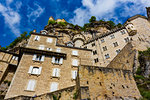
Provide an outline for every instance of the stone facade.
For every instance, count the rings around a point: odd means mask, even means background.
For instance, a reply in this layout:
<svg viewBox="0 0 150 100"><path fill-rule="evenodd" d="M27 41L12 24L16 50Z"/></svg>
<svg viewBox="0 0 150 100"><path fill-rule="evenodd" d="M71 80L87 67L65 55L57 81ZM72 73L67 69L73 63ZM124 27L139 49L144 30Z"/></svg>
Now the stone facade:
<svg viewBox="0 0 150 100"><path fill-rule="evenodd" d="M6 93L5 99L11 99L20 100L24 99L28 100L33 98L36 100L45 100L54 99L54 94L62 100L69 99L69 100L78 99L89 100L87 99L96 100L122 100L120 99L126 100L130 99L131 100L141 99L141 96L138 90L132 74L134 65L136 65L134 60L137 58L137 50L144 50L150 47L150 24L146 17L140 15L136 15L136 16L129 18L123 27L110 30L105 26L95 22L96 26L87 31L81 31L80 27L77 26L73 27L69 24L64 27L57 23L66 23L65 19L58 19L54 25L49 24L39 33L33 32L28 40L25 40L17 45L20 46L8 51L0 51L0 81L1 83L0 88L4 86L4 82L5 83L9 81L10 85L5 88L6 92L2 95L4 96ZM53 17L50 17L49 20L54 21ZM14 51L15 53L9 52Z"/></svg>

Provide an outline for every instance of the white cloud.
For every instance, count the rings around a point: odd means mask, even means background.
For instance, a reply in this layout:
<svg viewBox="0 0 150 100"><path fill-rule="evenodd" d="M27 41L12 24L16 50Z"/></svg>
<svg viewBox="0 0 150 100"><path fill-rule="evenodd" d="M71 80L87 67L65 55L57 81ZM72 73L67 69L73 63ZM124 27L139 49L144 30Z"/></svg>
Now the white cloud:
<svg viewBox="0 0 150 100"><path fill-rule="evenodd" d="M123 17L124 15L124 17L133 16L133 15L142 13L146 14L145 9L146 6L150 6L150 1L148 0L82 0L82 7L78 8L75 10L74 11L75 15L71 20L70 18L70 22L74 23L75 24L83 25L84 23L88 22L89 18L92 16L96 16L98 20L103 18L107 20L112 19L112 18L116 21L114 22L119 22L119 19L117 18L118 14L115 12L118 7L119 9L119 7L123 9L123 10L119 15ZM133 4L129 6L129 5L126 4L128 3L130 3L128 2L133 3ZM121 7L125 6L124 7L124 8Z"/></svg>
<svg viewBox="0 0 150 100"><path fill-rule="evenodd" d="M18 36L20 35L20 29L18 28L20 25L20 20L21 18L18 12L14 11L13 9L9 7L9 4L13 3L12 2L12 0L8 0L6 1L7 5L8 6L5 6L0 3L0 13L4 18L6 27L7 25L15 35Z"/></svg>
<svg viewBox="0 0 150 100"><path fill-rule="evenodd" d="M34 9L30 7L28 9L28 13L27 18L28 16L29 20L35 22L38 17L44 12L45 8L43 8L37 4L35 2L34 5L35 7L36 5L37 9Z"/></svg>

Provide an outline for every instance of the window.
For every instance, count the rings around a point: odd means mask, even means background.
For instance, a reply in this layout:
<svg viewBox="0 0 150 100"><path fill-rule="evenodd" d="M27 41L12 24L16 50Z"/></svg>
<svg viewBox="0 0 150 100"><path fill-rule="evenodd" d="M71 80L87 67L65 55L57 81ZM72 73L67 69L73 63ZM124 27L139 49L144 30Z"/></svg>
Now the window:
<svg viewBox="0 0 150 100"><path fill-rule="evenodd" d="M87 46L83 47L86 48L87 48Z"/></svg>
<svg viewBox="0 0 150 100"><path fill-rule="evenodd" d="M77 70L73 70L75 71L72 71L72 79L76 79L77 75Z"/></svg>
<svg viewBox="0 0 150 100"><path fill-rule="evenodd" d="M54 68L53 71L52 76L55 77L59 77L60 75L60 69L58 68Z"/></svg>
<svg viewBox="0 0 150 100"><path fill-rule="evenodd" d="M103 39L101 39L101 43L104 43L106 41Z"/></svg>
<svg viewBox="0 0 150 100"><path fill-rule="evenodd" d="M39 41L40 37L41 36L35 36L34 40L37 41Z"/></svg>
<svg viewBox="0 0 150 100"><path fill-rule="evenodd" d="M125 30L122 30L121 33L122 35L125 34Z"/></svg>
<svg viewBox="0 0 150 100"><path fill-rule="evenodd" d="M63 64L63 58L56 57L52 57L52 63L55 64Z"/></svg>
<svg viewBox="0 0 150 100"><path fill-rule="evenodd" d="M118 45L118 43L116 42L112 44L115 46L113 47L117 47Z"/></svg>
<svg viewBox="0 0 150 100"><path fill-rule="evenodd" d="M95 63L99 62L99 59L97 58L95 59L94 60Z"/></svg>
<svg viewBox="0 0 150 100"><path fill-rule="evenodd" d="M78 60L77 59L73 59L72 62L73 67L74 66L78 66Z"/></svg>
<svg viewBox="0 0 150 100"><path fill-rule="evenodd" d="M52 51L52 48L47 48L48 51Z"/></svg>
<svg viewBox="0 0 150 100"><path fill-rule="evenodd" d="M72 55L77 56L78 56L78 51L74 50L72 51Z"/></svg>
<svg viewBox="0 0 150 100"><path fill-rule="evenodd" d="M28 73L30 74L39 75L41 74L42 67L36 67L30 66Z"/></svg>
<svg viewBox="0 0 150 100"><path fill-rule="evenodd" d="M105 45L103 48L103 51L106 51L107 49L107 47Z"/></svg>
<svg viewBox="0 0 150 100"><path fill-rule="evenodd" d="M58 90L58 85L60 85L56 82L52 82L50 88L50 92L52 92Z"/></svg>
<svg viewBox="0 0 150 100"><path fill-rule="evenodd" d="M34 91L35 86L36 82L35 80L29 80L28 83L26 90L33 91Z"/></svg>
<svg viewBox="0 0 150 100"><path fill-rule="evenodd" d="M61 48L57 48L56 51L57 52L61 52Z"/></svg>
<svg viewBox="0 0 150 100"><path fill-rule="evenodd" d="M51 38L47 38L47 42L50 43L54 42L53 41L53 39Z"/></svg>
<svg viewBox="0 0 150 100"><path fill-rule="evenodd" d="M97 54L97 53L96 49L94 52L93 50L93 55Z"/></svg>
<svg viewBox="0 0 150 100"><path fill-rule="evenodd" d="M18 57L14 56L11 58L14 60L18 60Z"/></svg>
<svg viewBox="0 0 150 100"><path fill-rule="evenodd" d="M44 61L45 55L40 55L34 54L32 60L37 61Z"/></svg>
<svg viewBox="0 0 150 100"><path fill-rule="evenodd" d="M109 54L106 54L105 57L106 59L110 58Z"/></svg>
<svg viewBox="0 0 150 100"><path fill-rule="evenodd" d="M112 34L113 35L110 35L111 40L112 39L116 37Z"/></svg>
<svg viewBox="0 0 150 100"><path fill-rule="evenodd" d="M126 43L129 42L129 38L127 37L128 38L124 38L124 39Z"/></svg>
<svg viewBox="0 0 150 100"><path fill-rule="evenodd" d="M39 48L40 50L44 50L44 45L40 45Z"/></svg>
<svg viewBox="0 0 150 100"><path fill-rule="evenodd" d="M92 43L92 47L95 46L95 43Z"/></svg>
<svg viewBox="0 0 150 100"><path fill-rule="evenodd" d="M119 49L117 50L116 51L117 55L120 51L120 49Z"/></svg>

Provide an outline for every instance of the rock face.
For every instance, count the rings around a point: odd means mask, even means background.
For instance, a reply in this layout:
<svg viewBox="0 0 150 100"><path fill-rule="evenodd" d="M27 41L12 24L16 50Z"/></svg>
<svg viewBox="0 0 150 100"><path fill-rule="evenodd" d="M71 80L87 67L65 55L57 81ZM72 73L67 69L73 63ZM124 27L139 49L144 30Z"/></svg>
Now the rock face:
<svg viewBox="0 0 150 100"><path fill-rule="evenodd" d="M149 54L145 55L142 54L144 53L140 53L139 58L140 67L142 71L142 75L147 78L149 78L150 76L150 55Z"/></svg>

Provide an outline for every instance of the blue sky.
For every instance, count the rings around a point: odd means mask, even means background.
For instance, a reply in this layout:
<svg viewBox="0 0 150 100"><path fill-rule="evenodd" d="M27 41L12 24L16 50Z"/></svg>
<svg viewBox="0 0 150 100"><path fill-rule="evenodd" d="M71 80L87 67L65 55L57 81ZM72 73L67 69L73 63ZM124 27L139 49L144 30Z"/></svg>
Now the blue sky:
<svg viewBox="0 0 150 100"><path fill-rule="evenodd" d="M71 23L80 25L81 26L85 23L87 23L91 16L96 16L98 20L102 19L107 20L111 20L115 22L116 23L124 23L128 18L137 14L143 15L146 16L146 11L145 7L146 7L150 6L150 0L0 0L0 44L3 48L4 47L8 45L18 36L25 31L29 32L35 29L39 32L41 30L42 30L47 23L50 16L52 16L56 19L59 18L63 18L67 21Z"/></svg>

